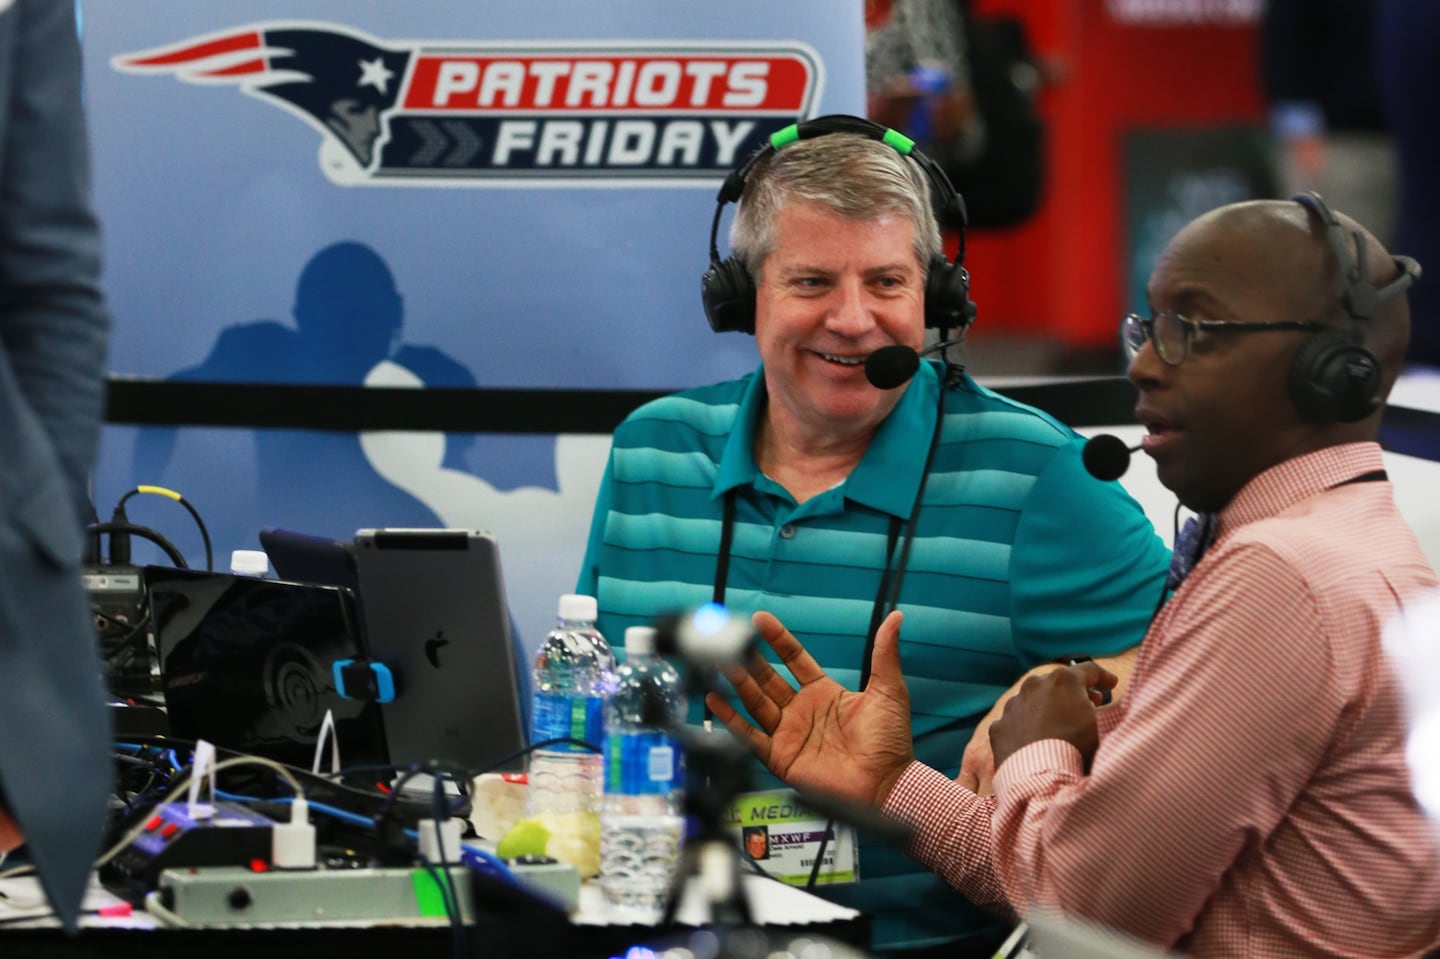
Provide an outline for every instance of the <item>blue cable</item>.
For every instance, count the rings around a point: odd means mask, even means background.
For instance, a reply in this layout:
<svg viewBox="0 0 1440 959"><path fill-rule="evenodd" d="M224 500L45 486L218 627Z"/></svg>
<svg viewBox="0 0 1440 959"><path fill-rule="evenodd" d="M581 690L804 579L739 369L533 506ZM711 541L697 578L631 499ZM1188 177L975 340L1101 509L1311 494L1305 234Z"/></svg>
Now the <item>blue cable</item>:
<svg viewBox="0 0 1440 959"><path fill-rule="evenodd" d="M323 803L307 800L310 809L320 812L353 824L374 828L374 822L369 817ZM280 804L289 804L293 802L293 797L283 797L271 799L230 793L220 790L216 790L216 796L230 801L241 802L270 802Z"/></svg>
<svg viewBox="0 0 1440 959"><path fill-rule="evenodd" d="M521 884L505 860L482 848L470 845L462 845L462 862L467 866L478 871L491 874L511 885L519 888Z"/></svg>
<svg viewBox="0 0 1440 959"><path fill-rule="evenodd" d="M369 817L340 808L331 806L327 804L308 801L309 808L353 824L374 828L374 822Z"/></svg>
<svg viewBox="0 0 1440 959"><path fill-rule="evenodd" d="M478 846L462 844L462 865L494 876L512 885L519 886L519 882L503 859ZM353 824L374 828L375 822L368 817L320 802L308 800L309 808L313 810ZM231 793L216 789L215 796L228 801L249 803L270 802L280 804L290 804L294 797L285 797L270 799ZM407 829L403 831L407 838L418 841L419 835L417 830Z"/></svg>
<svg viewBox="0 0 1440 959"><path fill-rule="evenodd" d="M504 860L479 847L462 843L461 863L472 869L491 874L513 885L519 885L518 881ZM409 838L418 841L419 835L417 830L408 829L403 832Z"/></svg>

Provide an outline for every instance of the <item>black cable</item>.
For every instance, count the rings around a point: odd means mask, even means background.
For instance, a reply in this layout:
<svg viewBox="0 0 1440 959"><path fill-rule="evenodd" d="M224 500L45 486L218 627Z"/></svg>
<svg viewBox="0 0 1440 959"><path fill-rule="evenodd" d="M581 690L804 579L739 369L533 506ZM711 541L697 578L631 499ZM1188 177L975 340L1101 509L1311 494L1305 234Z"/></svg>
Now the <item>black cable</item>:
<svg viewBox="0 0 1440 959"><path fill-rule="evenodd" d="M112 758L116 761L124 764L142 766L149 768L153 766L153 762L123 753L117 753Z"/></svg>
<svg viewBox="0 0 1440 959"><path fill-rule="evenodd" d="M454 933L454 954L459 959L467 954L468 948L457 889L449 869L451 864L445 855L443 834L440 828L442 821L456 811L443 800L442 780L455 778L447 764L437 761L413 766L406 771L389 795L357 789L302 768L280 763L284 767L310 786L306 793L313 802L325 804L324 788L341 793L358 794L368 800L382 800L381 810L371 817L377 828L385 820L404 784L414 776L429 771L434 774L431 813L435 824L442 876L436 874L434 866L422 857L422 863L437 885ZM153 768L161 759L168 765L169 748L179 741L163 737L142 737L130 737L132 739L156 739L166 745L146 748L155 750L155 755L149 764ZM148 765L145 759L122 754L123 765L138 766ZM469 800L469 783L456 781L463 800ZM246 755L233 750L217 747L217 754ZM127 805L127 809L133 809L137 802L133 798ZM254 772L268 771L275 773L267 767L257 767ZM362 767L367 768L400 768L396 767ZM316 783L321 785L321 789L314 789Z"/></svg>
<svg viewBox="0 0 1440 959"><path fill-rule="evenodd" d="M118 749L112 757L121 768L117 772L114 792L123 804L123 809L113 811L106 824L107 835L118 837L117 829L125 822L134 823L137 809L147 808L159 800L164 789L160 788L152 794L163 771L164 781L160 787L168 787L171 772L166 751L160 747L146 746L141 749L141 755L131 755ZM132 780L131 774L141 770L148 770L148 776L138 788L132 789L126 788Z"/></svg>
<svg viewBox="0 0 1440 959"><path fill-rule="evenodd" d="M332 779L328 774L316 774L306 768L280 763L300 781L307 786L307 798L336 805L342 802L378 804L387 811L393 803L393 797L378 789L366 789ZM127 735L123 741L163 750L174 749L184 750L193 748L195 744L193 740L157 735ZM242 757L250 754L227 748L217 746L216 751L219 758ZM253 774L269 767L258 766L250 769ZM394 770L402 767L374 767ZM355 767L359 769L373 767Z"/></svg>
<svg viewBox="0 0 1440 959"><path fill-rule="evenodd" d="M582 740L561 737L542 741L512 754L487 767L480 767L467 773L471 776L478 776L523 757L530 752L543 746L561 743L567 743L580 746L592 752L601 753L602 749ZM346 767L332 773L321 774L332 778L352 776L367 773L385 772L396 773L413 769L417 764L371 764Z"/></svg>
<svg viewBox="0 0 1440 959"><path fill-rule="evenodd" d="M432 797L432 820L440 863L440 872L444 878L444 886L440 888L452 929L452 950L454 959L464 959L467 951L465 934L459 902L446 854L442 825L442 815L446 813L441 776L433 776Z"/></svg>
<svg viewBox="0 0 1440 959"><path fill-rule="evenodd" d="M552 745L565 744L579 746L592 753L603 754L603 748L583 740L567 737L556 737L538 742L523 748L485 767L479 767L473 770L463 770L470 779L491 772L528 755L536 750ZM408 775L401 781L408 781L413 775L425 772L421 764L369 764L343 768L337 772L323 775L332 779L336 777L342 778L365 773L385 772L400 773L403 769Z"/></svg>
<svg viewBox="0 0 1440 959"><path fill-rule="evenodd" d="M214 571L212 545L208 530L200 515L193 505L180 494L172 490L154 485L141 485L123 495L115 508L123 516L123 505L132 497L143 493L158 495L174 500L184 507L191 515L199 530L204 547L206 560L206 571Z"/></svg>
<svg viewBox="0 0 1440 959"><path fill-rule="evenodd" d="M124 807L123 814L128 817L132 814L137 806L144 800L149 804L148 796L155 787L158 776L158 769L154 762L150 763L149 778L127 798L123 799ZM168 785L168 778L165 784Z"/></svg>
<svg viewBox="0 0 1440 959"><path fill-rule="evenodd" d="M417 775L440 772L455 782L463 800L471 801L470 786L473 778L503 767L540 749L554 745L565 744L577 746L596 754L603 754L602 748L586 741L569 737L557 737L539 741L509 755L486 767L469 770L441 761L413 764L407 766L375 764L345 768L332 775L342 777L364 772L405 771L396 782L389 787L390 791L376 817L378 821L389 815L400 798L404 785Z"/></svg>
<svg viewBox="0 0 1440 959"><path fill-rule="evenodd" d="M821 838L813 864L805 887L806 891L813 890L817 882L830 834L833 830L836 821L831 817L827 822Z"/></svg>
<svg viewBox="0 0 1440 959"><path fill-rule="evenodd" d="M92 607L92 613L112 628L125 628L130 631L117 639L107 640L101 637L102 654L108 666L115 662L124 653L128 651L132 654L143 651L139 649L127 650L138 638L148 642L148 635L144 632L150 621L151 613L148 603L140 618L133 626L106 614L97 607Z"/></svg>
<svg viewBox="0 0 1440 959"><path fill-rule="evenodd" d="M113 528L110 534L108 557L108 564L118 566L131 565L130 521L122 505L117 505L112 513L110 521Z"/></svg>
<svg viewBox="0 0 1440 959"><path fill-rule="evenodd" d="M424 763L411 764L403 775L393 784L380 809L374 816L377 823L381 822L391 814L401 798L405 784L416 776L428 774L435 778L437 786L441 775L454 781L460 794L460 801L449 808L448 814L453 815L466 803L471 802L470 781L468 771L441 760L432 760ZM462 775L458 777L454 774L458 771Z"/></svg>
<svg viewBox="0 0 1440 959"><path fill-rule="evenodd" d="M453 780L463 795L469 796L469 784L466 780L467 772L464 768L444 760L431 760L421 763L413 763L405 767L405 772L391 787L391 796L397 795L408 781L418 775L430 775L437 778L442 775ZM461 776L456 776L457 771Z"/></svg>
<svg viewBox="0 0 1440 959"><path fill-rule="evenodd" d="M86 532L91 535L112 534L117 531L139 536L150 541L161 548L178 568L189 568L182 554L170 541L153 529L126 522L119 523L111 522L95 524L87 528Z"/></svg>
<svg viewBox="0 0 1440 959"><path fill-rule="evenodd" d="M458 904L452 901L451 895L447 893L448 870L440 870L425 857L419 856L420 863L435 884L440 894L452 932L452 955L457 959L463 959L465 952L465 944L464 929L458 913ZM448 887L453 891L453 885ZM443 872L445 880L441 878Z"/></svg>
<svg viewBox="0 0 1440 959"><path fill-rule="evenodd" d="M583 740L569 737L556 737L537 742L509 755L487 767L479 768L471 773L472 777L491 772L527 756L537 750L553 745L566 744L578 746L597 754L603 754L602 748Z"/></svg>

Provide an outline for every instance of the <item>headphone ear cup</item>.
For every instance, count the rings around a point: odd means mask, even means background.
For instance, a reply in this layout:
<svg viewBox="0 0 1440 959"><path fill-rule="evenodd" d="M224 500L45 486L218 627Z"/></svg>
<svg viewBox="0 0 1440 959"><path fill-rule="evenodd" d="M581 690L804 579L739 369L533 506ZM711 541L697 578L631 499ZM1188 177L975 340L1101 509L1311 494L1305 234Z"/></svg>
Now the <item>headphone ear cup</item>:
<svg viewBox="0 0 1440 959"><path fill-rule="evenodd" d="M937 256L931 262L927 275L925 289L925 327L962 331L970 325L976 313L976 305L968 298L969 284L968 271L956 264L949 262L942 256Z"/></svg>
<svg viewBox="0 0 1440 959"><path fill-rule="evenodd" d="M747 268L739 258L733 256L713 263L702 277L702 301L707 320L715 332L741 332L755 334L756 290Z"/></svg>
<svg viewBox="0 0 1440 959"><path fill-rule="evenodd" d="M1289 376L1289 393L1297 411L1304 420L1315 423L1356 422L1370 415L1380 406L1380 366L1373 354L1344 333L1328 332L1311 337L1297 351L1292 361Z"/></svg>

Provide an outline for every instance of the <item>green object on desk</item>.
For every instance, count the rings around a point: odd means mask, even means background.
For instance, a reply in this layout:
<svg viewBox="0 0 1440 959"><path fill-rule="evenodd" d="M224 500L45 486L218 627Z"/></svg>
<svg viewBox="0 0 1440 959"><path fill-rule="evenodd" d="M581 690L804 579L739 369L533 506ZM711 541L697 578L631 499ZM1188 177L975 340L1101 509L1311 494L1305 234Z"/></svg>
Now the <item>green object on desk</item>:
<svg viewBox="0 0 1440 959"><path fill-rule="evenodd" d="M423 869L411 870L411 878L419 914L423 917L448 917L449 913L446 907L446 893L431 873Z"/></svg>

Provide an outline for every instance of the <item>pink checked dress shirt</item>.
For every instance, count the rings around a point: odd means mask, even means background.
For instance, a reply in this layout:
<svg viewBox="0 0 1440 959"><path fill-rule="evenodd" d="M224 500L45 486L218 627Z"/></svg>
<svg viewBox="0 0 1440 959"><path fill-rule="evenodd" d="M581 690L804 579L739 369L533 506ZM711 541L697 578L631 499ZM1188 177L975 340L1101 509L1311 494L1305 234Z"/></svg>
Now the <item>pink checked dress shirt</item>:
<svg viewBox="0 0 1440 959"><path fill-rule="evenodd" d="M1419 956L1440 944L1440 848L1413 796L1405 760L1405 718L1398 688L1380 647L1380 630L1403 601L1437 582L1385 481L1354 481L1384 468L1379 446L1365 443L1330 448L1285 462L1253 479L1222 512L1216 542L1151 625L1126 694L1117 705L1099 710L1100 745L1088 777L1076 748L1058 739L1036 742L1014 753L997 772L995 797L981 798L918 762L906 771L886 802L886 813L917 824L910 853L978 902L1043 903L1196 957Z"/></svg>

